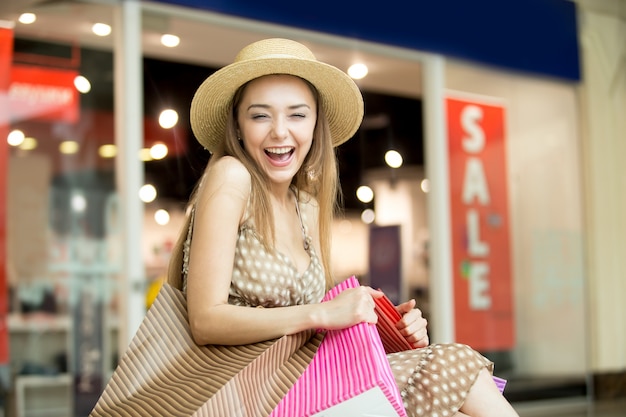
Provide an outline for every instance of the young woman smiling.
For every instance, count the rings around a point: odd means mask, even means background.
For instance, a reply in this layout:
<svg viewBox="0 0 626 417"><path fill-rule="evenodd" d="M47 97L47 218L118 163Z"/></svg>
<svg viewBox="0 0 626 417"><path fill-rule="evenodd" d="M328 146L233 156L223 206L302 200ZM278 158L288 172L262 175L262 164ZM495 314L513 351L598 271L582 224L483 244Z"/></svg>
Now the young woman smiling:
<svg viewBox="0 0 626 417"><path fill-rule="evenodd" d="M374 299L382 297L383 293L366 286L347 289L329 302L320 302L327 291L336 283L330 268L331 224L336 207L339 188L335 148L355 135L363 116L363 102L359 89L351 79L339 69L318 61L308 49L299 43L284 39L268 39L246 46L233 62L207 78L197 91L191 106L191 123L197 140L213 154L190 202L188 219L174 252L169 273L169 283L186 293L190 327L196 344L223 346L223 361L230 361L229 346L249 345L293 335L310 335L311 329L343 329L362 322L375 323ZM389 362L409 416L517 416L515 412L498 390L491 376L492 363L468 346L457 344L429 344L427 324L413 299L395 307L402 316L396 327L415 349L387 355ZM271 402L285 394L273 392ZM261 390L265 387L247 386L251 390ZM266 366L279 366L269 360Z"/></svg>

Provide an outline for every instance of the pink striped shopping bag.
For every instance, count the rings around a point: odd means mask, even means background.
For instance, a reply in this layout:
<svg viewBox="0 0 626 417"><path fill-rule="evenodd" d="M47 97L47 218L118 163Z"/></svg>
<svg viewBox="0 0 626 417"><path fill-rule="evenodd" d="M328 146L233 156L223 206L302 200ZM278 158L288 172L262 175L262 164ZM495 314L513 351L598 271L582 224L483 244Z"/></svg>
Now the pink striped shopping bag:
<svg viewBox="0 0 626 417"><path fill-rule="evenodd" d="M399 390L393 377L376 325L362 323L347 329L327 332L315 356L307 368L274 410L270 416L275 417L313 416L318 417L354 417L365 416L388 417L406 417ZM358 280L353 276L330 290L323 301L328 301L345 289L360 286Z"/></svg>

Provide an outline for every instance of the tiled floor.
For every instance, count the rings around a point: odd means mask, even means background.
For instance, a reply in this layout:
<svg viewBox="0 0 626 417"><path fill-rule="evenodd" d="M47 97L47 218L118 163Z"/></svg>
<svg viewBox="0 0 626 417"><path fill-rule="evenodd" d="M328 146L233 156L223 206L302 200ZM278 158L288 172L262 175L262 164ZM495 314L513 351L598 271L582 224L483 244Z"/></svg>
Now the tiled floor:
<svg viewBox="0 0 626 417"><path fill-rule="evenodd" d="M513 403L514 407L521 417L626 417L626 397L620 399L605 401L590 402L584 399L576 400L541 401L526 403Z"/></svg>

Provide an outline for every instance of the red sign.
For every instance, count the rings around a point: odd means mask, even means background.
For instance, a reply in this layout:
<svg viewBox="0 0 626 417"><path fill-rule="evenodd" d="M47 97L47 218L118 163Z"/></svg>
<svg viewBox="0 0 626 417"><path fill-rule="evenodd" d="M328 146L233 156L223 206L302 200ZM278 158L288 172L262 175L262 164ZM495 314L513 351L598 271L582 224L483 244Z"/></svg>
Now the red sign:
<svg viewBox="0 0 626 417"><path fill-rule="evenodd" d="M514 348L515 334L510 253L506 157L505 109L503 105L449 97L446 101L448 124L450 175L451 219L456 340L482 351L502 351Z"/></svg>
<svg viewBox="0 0 626 417"><path fill-rule="evenodd" d="M27 120L45 120L64 121L72 123L78 121L79 111L79 99L78 92L74 85L74 80L79 73L73 70L53 69L43 67L14 65L11 72L11 80L8 92L10 104L10 122L16 122Z"/></svg>
<svg viewBox="0 0 626 417"><path fill-rule="evenodd" d="M6 212L7 203L6 201L8 154L8 144L6 139L8 135L9 129L7 122L0 117L0 364L5 364L9 363L8 334L7 322L8 304L7 279L6 274L7 267L6 256L6 229L7 225ZM13 34L12 30L0 27L0 114L7 114L9 106L7 98L7 92L9 84L13 45Z"/></svg>

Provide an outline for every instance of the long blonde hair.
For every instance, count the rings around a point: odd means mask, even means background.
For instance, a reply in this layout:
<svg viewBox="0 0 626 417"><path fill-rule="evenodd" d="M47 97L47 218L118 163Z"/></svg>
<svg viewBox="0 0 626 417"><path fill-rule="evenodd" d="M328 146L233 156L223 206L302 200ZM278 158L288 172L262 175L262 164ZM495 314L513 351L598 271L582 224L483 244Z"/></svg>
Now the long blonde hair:
<svg viewBox="0 0 626 417"><path fill-rule="evenodd" d="M311 148L301 167L292 180L292 184L299 192L300 199L307 195L316 200L319 206L319 217L318 222L321 252L321 259L325 272L327 288L334 286L334 279L332 275L330 258L331 246L331 228L334 215L339 206L341 197L336 156L326 116L315 87L307 81L303 79L312 91L317 105L317 119ZM243 147L237 137L237 114L239 103L248 84L243 84L235 94L232 101L227 122L226 136L220 147L213 152L203 176L207 174L213 162L224 156L232 156L241 161L250 173L252 179L250 202L250 210L259 235L267 237L263 242L268 250L273 250L275 233L273 215L270 204L268 182L264 174ZM170 260L168 271L168 283L177 288L182 288L183 247L188 236L191 221L190 210L188 209L185 223L182 228ZM198 184L189 201L189 207L193 207L196 201Z"/></svg>

